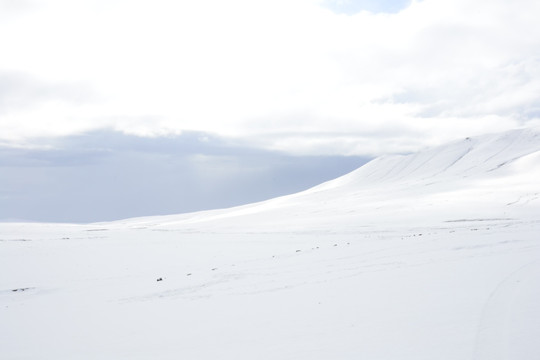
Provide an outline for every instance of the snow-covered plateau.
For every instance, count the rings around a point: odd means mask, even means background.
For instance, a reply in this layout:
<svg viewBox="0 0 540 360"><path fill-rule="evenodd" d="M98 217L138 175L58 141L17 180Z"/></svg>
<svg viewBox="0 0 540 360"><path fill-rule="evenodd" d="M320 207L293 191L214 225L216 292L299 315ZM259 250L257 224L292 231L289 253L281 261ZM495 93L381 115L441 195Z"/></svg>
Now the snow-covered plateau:
<svg viewBox="0 0 540 360"><path fill-rule="evenodd" d="M235 208L187 214L129 219L116 222L85 224L0 223L0 359L144 359L371 360L540 360L540 129L523 129L466 139L413 154L380 157L349 174L300 193Z"/></svg>

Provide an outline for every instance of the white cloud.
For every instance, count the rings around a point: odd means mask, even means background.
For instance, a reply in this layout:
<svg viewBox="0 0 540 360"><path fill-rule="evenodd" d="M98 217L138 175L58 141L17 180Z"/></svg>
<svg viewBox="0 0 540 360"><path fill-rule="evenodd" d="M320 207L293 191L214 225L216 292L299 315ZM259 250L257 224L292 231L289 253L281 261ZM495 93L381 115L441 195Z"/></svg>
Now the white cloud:
<svg viewBox="0 0 540 360"><path fill-rule="evenodd" d="M540 113L537 98L540 88L540 28L535 15L540 13L540 4L533 0L504 1L500 0L423 0L395 14L361 12L355 15L338 15L321 6L317 0L223 1L116 0L98 1L49 0L28 3L26 12L19 10L0 24L0 71L24 73L54 88L69 83L82 84L93 91L86 101L60 101L54 98L41 99L35 106L0 111L0 141L18 141L41 135L62 135L106 127L142 135L159 135L187 130L214 132L225 136L242 137L251 144L297 153L363 153L376 154L392 151L408 151L455 137L525 125L537 121Z"/></svg>

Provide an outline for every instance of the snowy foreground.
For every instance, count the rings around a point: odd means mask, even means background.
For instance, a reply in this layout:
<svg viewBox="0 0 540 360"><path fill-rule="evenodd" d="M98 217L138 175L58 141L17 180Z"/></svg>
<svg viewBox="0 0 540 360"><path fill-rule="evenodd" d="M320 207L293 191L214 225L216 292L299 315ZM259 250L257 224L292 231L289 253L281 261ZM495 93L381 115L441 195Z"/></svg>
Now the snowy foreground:
<svg viewBox="0 0 540 360"><path fill-rule="evenodd" d="M483 359L540 360L540 130L519 130L501 134L468 139L410 155L380 157L350 174L301 193L241 207L190 214L142 218L88 225L52 224L0 224L0 359L295 359L438 360Z"/></svg>

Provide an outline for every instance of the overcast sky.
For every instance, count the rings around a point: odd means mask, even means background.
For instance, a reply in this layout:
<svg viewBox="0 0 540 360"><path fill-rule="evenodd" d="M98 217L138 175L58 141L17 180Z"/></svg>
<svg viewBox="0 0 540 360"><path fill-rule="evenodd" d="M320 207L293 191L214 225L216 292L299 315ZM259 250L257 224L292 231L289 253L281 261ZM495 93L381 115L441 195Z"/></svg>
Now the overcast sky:
<svg viewBox="0 0 540 360"><path fill-rule="evenodd" d="M138 154L156 155L144 145L199 136L226 153L233 147L236 164L248 167L256 153L266 159L268 172L287 174L275 161L286 158L297 169L311 166L313 159L333 159L344 166L317 177L306 173L302 186L343 173L371 157L387 153L408 152L457 138L540 124L540 2L536 0L357 0L151 0L0 0L0 139L2 163L0 185L12 181L11 189L1 188L0 201L14 201L14 193L30 193L40 186L44 197L54 193L41 182L35 186L16 185L23 167L37 180L53 167L38 168L34 158L60 156L53 161L70 161L78 168L92 157L96 171L112 171L112 162L126 169L137 163L125 148L118 149L115 142L129 141ZM106 134L115 155L105 160L76 142ZM188 148L171 144L165 151L180 158L208 155L208 148L198 144ZM210 179L217 184L224 175L217 170ZM296 190L277 187L265 195ZM105 180L98 191L112 192ZM152 212L179 211L165 206L162 211L152 208ZM0 217L25 216L13 211ZM196 199L187 208L196 208L202 201ZM205 171L224 168L212 163ZM189 172L188 160L180 171ZM69 180L72 185L87 178ZM34 207L41 208L44 202L35 202ZM192 193L205 192L195 186Z"/></svg>
<svg viewBox="0 0 540 360"><path fill-rule="evenodd" d="M179 213L233 206L267 199L300 191L356 169L369 159L360 157L326 156L296 156L278 152L240 146L203 133L185 132L181 135L166 137L146 138L109 131L95 131L83 135L69 136L46 141L55 145L49 149L36 149L0 147L0 220L24 220L62 222L89 222L121 219L130 217Z"/></svg>

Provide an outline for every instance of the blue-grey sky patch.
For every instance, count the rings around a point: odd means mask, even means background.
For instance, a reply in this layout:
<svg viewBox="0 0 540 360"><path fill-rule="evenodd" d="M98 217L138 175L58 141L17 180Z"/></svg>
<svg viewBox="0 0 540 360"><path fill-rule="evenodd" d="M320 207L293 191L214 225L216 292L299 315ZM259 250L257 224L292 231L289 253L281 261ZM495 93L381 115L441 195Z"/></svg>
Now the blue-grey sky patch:
<svg viewBox="0 0 540 360"><path fill-rule="evenodd" d="M321 4L336 13L341 14L353 15L363 11L367 11L373 13L397 13L411 4L411 0L326 0Z"/></svg>
<svg viewBox="0 0 540 360"><path fill-rule="evenodd" d="M76 136L51 139L51 149L26 149L0 148L0 203L0 219L22 219L36 221L67 222L92 222L160 214L170 214L233 206L262 200L303 190L351 171L365 163L368 159L364 157L322 156L293 156L281 153L237 146L210 134L190 132L164 138L144 138L111 131L97 131Z"/></svg>

